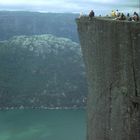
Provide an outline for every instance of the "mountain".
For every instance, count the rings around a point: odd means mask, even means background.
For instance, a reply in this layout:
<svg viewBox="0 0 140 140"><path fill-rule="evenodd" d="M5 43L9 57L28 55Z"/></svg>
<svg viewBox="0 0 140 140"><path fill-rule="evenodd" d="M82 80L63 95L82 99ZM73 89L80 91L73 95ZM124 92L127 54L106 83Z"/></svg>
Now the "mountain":
<svg viewBox="0 0 140 140"><path fill-rule="evenodd" d="M45 34L45 35L20 36L16 36L4 41L0 42L0 108L10 107L27 107L43 107L54 108L58 107L62 108L67 107L71 108L73 107L77 108L85 106L87 88L86 84L85 71L83 63L81 56L81 51L79 45L69 39L64 38L60 38L50 35Z"/></svg>
<svg viewBox="0 0 140 140"><path fill-rule="evenodd" d="M78 15L77 14L63 13L47 13L31 12L15 11L9 12L11 11L1 11L0 14L0 40L5 40L10 38L16 35L35 35L48 34L52 34L58 37L63 37L68 38L76 42L78 42L78 38L76 26L75 19Z"/></svg>

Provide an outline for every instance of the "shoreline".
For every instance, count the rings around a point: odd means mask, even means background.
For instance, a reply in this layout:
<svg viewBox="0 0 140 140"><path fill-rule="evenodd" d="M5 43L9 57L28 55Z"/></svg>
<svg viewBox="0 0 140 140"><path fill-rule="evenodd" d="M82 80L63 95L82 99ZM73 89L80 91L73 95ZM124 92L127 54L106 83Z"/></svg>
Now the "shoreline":
<svg viewBox="0 0 140 140"><path fill-rule="evenodd" d="M14 110L29 110L27 109L31 110L29 109L36 110L34 109L39 110L75 110L82 109L86 109L86 107L26 107L20 106L22 107L7 107L1 108L0 106L0 111Z"/></svg>

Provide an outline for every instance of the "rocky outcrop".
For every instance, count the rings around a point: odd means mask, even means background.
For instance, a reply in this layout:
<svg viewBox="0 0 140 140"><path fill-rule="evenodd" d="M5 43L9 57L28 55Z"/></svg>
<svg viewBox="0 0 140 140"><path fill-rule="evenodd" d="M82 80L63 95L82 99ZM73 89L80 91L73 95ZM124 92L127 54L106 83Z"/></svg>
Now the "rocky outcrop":
<svg viewBox="0 0 140 140"><path fill-rule="evenodd" d="M65 38L60 38L50 35L45 35L23 36L16 36L8 40L0 42L0 108L62 108L81 108L85 106L86 96L87 91L84 66L82 61L80 47L77 43L73 42L69 39Z"/></svg>
<svg viewBox="0 0 140 140"><path fill-rule="evenodd" d="M103 18L94 18L91 20L83 17L77 20L78 30L84 59L86 66L87 73L88 79L88 87L89 91L88 100L88 135L88 140L140 140L140 65L139 61L140 57L140 23L135 22L119 21Z"/></svg>

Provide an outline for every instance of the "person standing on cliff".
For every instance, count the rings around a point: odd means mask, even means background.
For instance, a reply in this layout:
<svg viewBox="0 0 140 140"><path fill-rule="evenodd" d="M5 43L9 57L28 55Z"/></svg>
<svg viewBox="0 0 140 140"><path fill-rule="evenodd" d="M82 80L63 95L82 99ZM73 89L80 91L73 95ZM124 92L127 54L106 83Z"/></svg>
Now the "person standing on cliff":
<svg viewBox="0 0 140 140"><path fill-rule="evenodd" d="M114 10L112 10L111 15L111 17L116 17L116 14Z"/></svg>
<svg viewBox="0 0 140 140"><path fill-rule="evenodd" d="M92 9L89 14L89 20L91 20L95 15L94 11Z"/></svg>
<svg viewBox="0 0 140 140"><path fill-rule="evenodd" d="M115 16L118 17L120 16L120 13L118 9L117 9L115 13Z"/></svg>
<svg viewBox="0 0 140 140"><path fill-rule="evenodd" d="M133 17L134 22L135 21L139 21L139 16L137 12L134 12Z"/></svg>

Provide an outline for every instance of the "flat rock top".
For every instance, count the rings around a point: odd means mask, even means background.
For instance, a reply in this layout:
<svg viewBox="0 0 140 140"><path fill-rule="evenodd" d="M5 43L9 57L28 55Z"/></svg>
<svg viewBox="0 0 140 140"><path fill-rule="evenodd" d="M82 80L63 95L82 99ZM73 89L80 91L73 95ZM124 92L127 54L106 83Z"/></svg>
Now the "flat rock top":
<svg viewBox="0 0 140 140"><path fill-rule="evenodd" d="M90 21L88 16L83 16L79 18L76 18L76 21L79 22L90 22L98 20L106 21L113 22L121 22L125 23L123 22L133 24L138 24L140 27L140 21L136 22L137 21L128 21L127 19L125 20L116 20L115 17L108 17L110 16L106 17L93 17Z"/></svg>

